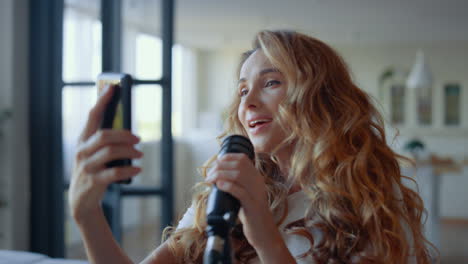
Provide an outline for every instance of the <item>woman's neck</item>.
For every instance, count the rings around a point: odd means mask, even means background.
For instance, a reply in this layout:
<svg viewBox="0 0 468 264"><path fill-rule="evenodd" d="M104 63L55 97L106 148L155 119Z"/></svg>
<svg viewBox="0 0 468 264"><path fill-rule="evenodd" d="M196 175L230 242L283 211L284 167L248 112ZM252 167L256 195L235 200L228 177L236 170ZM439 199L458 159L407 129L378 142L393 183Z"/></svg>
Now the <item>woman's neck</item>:
<svg viewBox="0 0 468 264"><path fill-rule="evenodd" d="M291 176L290 171L291 159L292 155L293 147L289 147L289 148L281 150L276 154L276 158L278 162L278 165L282 175L287 178ZM296 192L301 190L302 188L297 184L293 184L289 190L288 195L289 195Z"/></svg>
<svg viewBox="0 0 468 264"><path fill-rule="evenodd" d="M290 174L290 170L292 151L292 147L289 147L285 149L282 149L275 154L276 159L278 163L279 168L283 176L288 177Z"/></svg>

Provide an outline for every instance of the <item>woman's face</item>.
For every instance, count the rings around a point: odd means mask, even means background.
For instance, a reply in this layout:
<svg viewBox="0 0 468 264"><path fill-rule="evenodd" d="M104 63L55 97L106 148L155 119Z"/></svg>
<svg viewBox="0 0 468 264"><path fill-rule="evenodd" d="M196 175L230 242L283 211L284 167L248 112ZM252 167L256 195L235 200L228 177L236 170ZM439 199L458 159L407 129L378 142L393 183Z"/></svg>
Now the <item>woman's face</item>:
<svg viewBox="0 0 468 264"><path fill-rule="evenodd" d="M238 110L238 117L242 125L247 132L250 139L255 148L255 152L262 153L269 153L286 137L285 133L281 128L277 120L279 105L286 95L286 89L287 89L285 77L272 65L261 50L256 50L244 63L240 71L240 77L238 85L238 93L240 97L240 104Z"/></svg>

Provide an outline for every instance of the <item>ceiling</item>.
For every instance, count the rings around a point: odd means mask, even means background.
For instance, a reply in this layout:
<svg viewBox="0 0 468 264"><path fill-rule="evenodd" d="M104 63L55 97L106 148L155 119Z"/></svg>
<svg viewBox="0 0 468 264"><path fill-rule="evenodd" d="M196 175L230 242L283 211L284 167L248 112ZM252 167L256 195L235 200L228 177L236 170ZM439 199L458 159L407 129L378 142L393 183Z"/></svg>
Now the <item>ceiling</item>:
<svg viewBox="0 0 468 264"><path fill-rule="evenodd" d="M377 44L388 43L395 44L421 42L453 42L468 41L468 0L280 0L176 0L175 37L177 41L201 48L213 48L229 46L249 45L255 33L263 29L292 29L306 33L333 44ZM122 0L124 4L124 18L152 31L159 32L160 0ZM74 3L94 2L98 0L66 0Z"/></svg>
<svg viewBox="0 0 468 264"><path fill-rule="evenodd" d="M258 0L254 1L244 0L231 1L203 0L178 0L176 8L177 20L177 37L202 44L207 40L212 40L219 45L227 45L245 41L250 42L255 32L265 28L269 29L286 28L297 30L313 35L320 39L337 44L392 43L451 41L468 40L468 0L288 0Z"/></svg>

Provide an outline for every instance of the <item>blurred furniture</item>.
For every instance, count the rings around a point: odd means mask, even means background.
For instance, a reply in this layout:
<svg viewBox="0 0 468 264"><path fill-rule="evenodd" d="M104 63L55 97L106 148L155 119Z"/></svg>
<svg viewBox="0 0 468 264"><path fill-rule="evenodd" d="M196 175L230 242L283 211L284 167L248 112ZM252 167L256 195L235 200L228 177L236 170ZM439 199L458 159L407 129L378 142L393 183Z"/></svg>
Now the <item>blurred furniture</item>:
<svg viewBox="0 0 468 264"><path fill-rule="evenodd" d="M85 261L75 260L57 259L49 258L48 256L36 253L22 251L18 251L0 250L0 264L58 264L89 264Z"/></svg>
<svg viewBox="0 0 468 264"><path fill-rule="evenodd" d="M440 175L446 173L462 173L463 169L462 167L464 162L460 163L455 162L453 158L447 157L441 157L435 154L431 154L429 158L431 158L425 163L431 164L434 168L435 174Z"/></svg>
<svg viewBox="0 0 468 264"><path fill-rule="evenodd" d="M403 183L408 187L418 192L424 202L424 206L427 211L427 219L424 225L424 231L426 238L438 248L440 248L440 211L439 207L440 199L440 178L439 174L435 173L433 165L423 164L415 169L406 167L402 167L402 174L415 180L418 184L417 189L413 182L407 179L403 179ZM423 222L425 219L423 215Z"/></svg>

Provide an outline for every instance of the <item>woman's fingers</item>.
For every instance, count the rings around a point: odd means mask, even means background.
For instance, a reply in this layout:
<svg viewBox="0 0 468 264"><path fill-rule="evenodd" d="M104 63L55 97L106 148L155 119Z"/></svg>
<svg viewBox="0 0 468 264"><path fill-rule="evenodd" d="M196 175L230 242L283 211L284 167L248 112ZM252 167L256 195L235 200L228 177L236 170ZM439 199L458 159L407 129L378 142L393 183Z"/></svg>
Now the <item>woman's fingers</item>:
<svg viewBox="0 0 468 264"><path fill-rule="evenodd" d="M115 167L106 169L94 176L98 178L96 179L107 185L117 181L126 180L131 178L141 172L141 168L137 167L130 166L126 166L124 167Z"/></svg>
<svg viewBox="0 0 468 264"><path fill-rule="evenodd" d="M214 165L208 172L208 176L206 179L207 182L214 182L218 180L223 180L234 181L243 187L248 188L260 182L264 178L257 179L258 173L253 165L252 161L244 154L240 153L230 153L222 156L218 158Z"/></svg>
<svg viewBox="0 0 468 264"><path fill-rule="evenodd" d="M138 143L140 139L127 130L117 130L105 129L99 131L93 135L85 142L79 147L78 151L76 156L78 160L84 159L90 156L101 148L107 145L118 144L134 144Z"/></svg>
<svg viewBox="0 0 468 264"><path fill-rule="evenodd" d="M216 182L216 186L221 190L229 193L239 200L241 204L245 207L250 205L253 198L246 190L246 189L241 186L240 186L234 182L222 180L220 180Z"/></svg>
<svg viewBox="0 0 468 264"><path fill-rule="evenodd" d="M121 159L129 159L138 158L142 157L143 153L137 150L131 145L109 145L102 148L91 156L86 160L84 166L84 170L88 173L94 173L105 168L105 164L111 161Z"/></svg>
<svg viewBox="0 0 468 264"><path fill-rule="evenodd" d="M248 186L240 181L240 176L238 171L220 171L218 170L211 175L207 178L207 182L215 184L220 189L227 192L231 193L235 197L240 200L241 203L245 205L246 200L253 200L253 195L247 191L247 190L253 186Z"/></svg>
<svg viewBox="0 0 468 264"><path fill-rule="evenodd" d="M215 170L217 171L213 171L206 179L207 182L211 182L212 183L219 180L236 181L240 180L239 179L240 174L239 171L231 170Z"/></svg>
<svg viewBox="0 0 468 264"><path fill-rule="evenodd" d="M253 164L252 162L245 153L227 153L223 155L218 157L218 161L225 162L233 162L242 163L247 162Z"/></svg>
<svg viewBox="0 0 468 264"><path fill-rule="evenodd" d="M99 129L99 127L102 117L104 111L106 106L109 102L111 98L114 91L114 86L110 85L105 88L105 89L98 99L94 107L90 111L88 115L88 119L84 129L79 139L80 143L81 142L85 141Z"/></svg>

